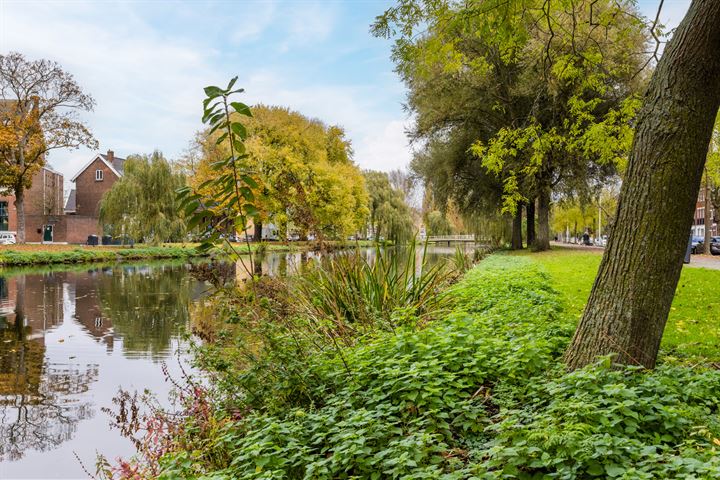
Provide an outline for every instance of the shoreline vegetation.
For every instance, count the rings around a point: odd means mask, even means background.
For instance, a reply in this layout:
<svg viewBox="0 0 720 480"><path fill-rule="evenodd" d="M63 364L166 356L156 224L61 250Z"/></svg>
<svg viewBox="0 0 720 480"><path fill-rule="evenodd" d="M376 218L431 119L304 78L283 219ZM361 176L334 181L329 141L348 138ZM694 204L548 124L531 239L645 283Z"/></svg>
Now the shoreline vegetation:
<svg viewBox="0 0 720 480"><path fill-rule="evenodd" d="M664 353L656 370L612 365L609 358L569 373L561 360L577 322L577 307L571 303L573 292L559 284L553 258L499 254L491 255L469 271L454 262L458 273L466 271L457 283L433 282L425 293L445 299L444 305L386 304L378 311L365 301L361 305L372 317L357 319L344 301L336 303L334 322L318 323L309 310L293 309L284 286L271 281L217 304L216 334L198 348L197 364L211 379L207 388L188 378L179 386L180 412L157 412L134 425L140 439L136 456L113 467L105 462L105 478L321 478L629 478L717 478L720 474L720 457L716 456L720 426L717 393L720 389L720 372L709 364L684 362ZM363 293L366 282L386 277L382 265L362 275L351 265L333 264L323 277ZM293 296L310 307L329 301L315 292L312 298ZM132 395L119 401L120 411L131 411Z"/></svg>
<svg viewBox="0 0 720 480"><path fill-rule="evenodd" d="M190 243L184 244L165 244L157 246L146 245L124 246L99 246L43 244L9 245L0 247L0 268L6 267L40 265L95 263L102 262L107 263L140 260L189 258L196 257L211 256L212 252L203 251L196 247L200 244ZM262 242L251 244L250 249L251 253L305 251L317 249L317 244L313 242L271 243ZM332 249L375 246L373 241L356 241L354 242L326 242L324 248ZM243 244L237 244L236 249L241 253L248 253L248 248Z"/></svg>

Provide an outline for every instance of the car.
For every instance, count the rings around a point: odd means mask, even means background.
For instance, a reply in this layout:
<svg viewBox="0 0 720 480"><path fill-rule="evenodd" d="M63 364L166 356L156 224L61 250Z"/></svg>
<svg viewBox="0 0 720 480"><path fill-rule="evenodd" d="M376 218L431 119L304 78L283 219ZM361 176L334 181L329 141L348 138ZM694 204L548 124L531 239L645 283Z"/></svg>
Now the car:
<svg viewBox="0 0 720 480"><path fill-rule="evenodd" d="M702 253L703 249L703 247L704 237L700 236L692 236L691 239L691 253L694 254Z"/></svg>
<svg viewBox="0 0 720 480"><path fill-rule="evenodd" d="M2 232L4 233L0 233L0 245L11 245L16 244L16 238L14 233L6 232Z"/></svg>

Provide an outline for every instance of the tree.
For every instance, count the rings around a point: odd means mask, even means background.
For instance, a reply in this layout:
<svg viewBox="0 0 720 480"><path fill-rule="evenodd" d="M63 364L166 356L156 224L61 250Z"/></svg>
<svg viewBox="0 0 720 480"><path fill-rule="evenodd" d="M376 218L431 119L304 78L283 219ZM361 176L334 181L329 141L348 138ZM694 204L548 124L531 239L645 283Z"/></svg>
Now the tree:
<svg viewBox="0 0 720 480"><path fill-rule="evenodd" d="M636 51L645 44L641 21L628 3L607 1L563 2L551 9L550 3L530 0L466 2L403 0L379 17L374 27L377 34L398 37L393 53L399 72L410 88L409 107L418 114L414 135L445 139L457 129L476 131L474 152L482 161L482 166L496 176L503 186L503 212L516 216L520 206L537 198L537 237L535 247L541 250L549 247L549 212L551 196L583 190L596 177L612 174L615 164L630 144L626 141L637 102L625 98L641 84L642 76L635 76L645 58ZM521 221L519 217L514 221L518 231Z"/></svg>
<svg viewBox="0 0 720 480"><path fill-rule="evenodd" d="M391 186L388 173L368 170L364 172L365 180L370 199L369 229L375 240L379 241L383 238L399 243L409 240L413 233L413 223L410 210L405 201L403 192Z"/></svg>
<svg viewBox="0 0 720 480"><path fill-rule="evenodd" d="M30 61L17 52L0 56L0 188L8 188L14 193L18 219L18 243L25 243L25 190L30 187L34 174L45 165L47 155L52 149L86 147L97 148L97 141L78 116L78 111L91 111L95 100L89 95L84 93L71 74L64 71L57 63L47 60Z"/></svg>
<svg viewBox="0 0 720 480"><path fill-rule="evenodd" d="M586 308L565 357L569 368L578 368L595 361L599 355L613 355L613 361L620 364L635 364L653 368L680 273L714 122L720 105L720 20L720 0L695 0L669 42L648 86L639 115L626 176L621 189L616 221Z"/></svg>
<svg viewBox="0 0 720 480"><path fill-rule="evenodd" d="M344 238L360 230L367 216L367 195L362 174L352 160L352 149L341 127L328 126L285 108L260 105L253 107L253 117L246 121L247 136L242 168L254 178L257 184L252 190L256 212L253 219L257 238L264 222L273 222L282 238L292 231L303 237L314 235L321 240L325 238ZM191 184L199 186L213 175L211 165L227 153L222 145L216 145L215 136L206 133L199 138L200 161L196 174L190 180Z"/></svg>
<svg viewBox="0 0 720 480"><path fill-rule="evenodd" d="M151 155L130 155L125 164L124 174L103 197L100 206L100 219L105 225L109 234L114 236L127 235L136 241L155 243L181 241L185 234L185 221L179 210L179 203L174 192L185 185L185 179L183 175L173 172L172 167L160 152L156 151Z"/></svg>

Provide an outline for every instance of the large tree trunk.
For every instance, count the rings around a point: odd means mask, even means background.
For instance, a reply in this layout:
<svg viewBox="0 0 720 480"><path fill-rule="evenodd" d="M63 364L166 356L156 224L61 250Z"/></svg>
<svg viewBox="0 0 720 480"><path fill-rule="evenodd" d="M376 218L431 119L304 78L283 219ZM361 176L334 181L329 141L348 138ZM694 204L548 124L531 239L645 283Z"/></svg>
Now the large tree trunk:
<svg viewBox="0 0 720 480"><path fill-rule="evenodd" d="M587 305L566 355L567 366L574 369L595 361L599 355L614 355L614 363L654 367L667 317L680 274L711 134L720 98L720 0L693 0L687 14L667 46L648 87L639 115L626 178L622 186L614 227Z"/></svg>
<svg viewBox="0 0 720 480"><path fill-rule="evenodd" d="M534 243L536 238L535 229L535 199L531 198L526 206L526 226L527 244L530 248Z"/></svg>
<svg viewBox="0 0 720 480"><path fill-rule="evenodd" d="M254 224L253 237L253 241L256 242L261 242L262 240L262 222L258 221L255 221Z"/></svg>
<svg viewBox="0 0 720 480"><path fill-rule="evenodd" d="M516 211L513 217L512 227L511 250L519 250L523 248L522 235L522 208L519 204Z"/></svg>
<svg viewBox="0 0 720 480"><path fill-rule="evenodd" d="M16 208L17 220L17 243L22 244L26 243L25 228L24 197L24 188L21 183L20 185L15 187L14 191L15 195L15 200L14 204Z"/></svg>
<svg viewBox="0 0 720 480"><path fill-rule="evenodd" d="M533 247L533 251L545 251L550 249L550 230L549 226L550 204L550 194L551 192L549 187L541 187L538 192L537 203L537 233Z"/></svg>

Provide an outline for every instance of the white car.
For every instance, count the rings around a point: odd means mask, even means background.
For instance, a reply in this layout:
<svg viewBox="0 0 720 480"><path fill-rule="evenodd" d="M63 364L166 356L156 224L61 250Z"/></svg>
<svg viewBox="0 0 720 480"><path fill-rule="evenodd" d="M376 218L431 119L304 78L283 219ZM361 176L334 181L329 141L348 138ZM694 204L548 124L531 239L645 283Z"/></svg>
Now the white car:
<svg viewBox="0 0 720 480"><path fill-rule="evenodd" d="M15 234L5 232L7 233L0 233L0 245L11 245L16 244L16 239Z"/></svg>

